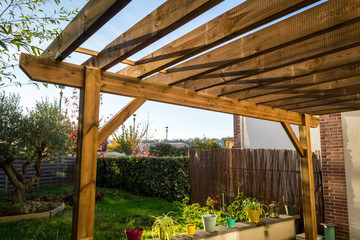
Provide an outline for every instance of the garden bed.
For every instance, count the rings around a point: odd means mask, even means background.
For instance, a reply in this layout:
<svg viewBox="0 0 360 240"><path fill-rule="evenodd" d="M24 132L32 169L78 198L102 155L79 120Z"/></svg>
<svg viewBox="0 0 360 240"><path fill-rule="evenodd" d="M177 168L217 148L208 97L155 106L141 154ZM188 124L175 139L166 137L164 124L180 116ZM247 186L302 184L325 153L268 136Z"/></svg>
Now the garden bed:
<svg viewBox="0 0 360 240"><path fill-rule="evenodd" d="M59 212L63 211L65 207L65 203L59 204L52 203L40 202L32 202L20 205L2 206L0 210L0 215L3 215L0 218L0 223L5 222L10 222L34 218L49 218L54 217Z"/></svg>

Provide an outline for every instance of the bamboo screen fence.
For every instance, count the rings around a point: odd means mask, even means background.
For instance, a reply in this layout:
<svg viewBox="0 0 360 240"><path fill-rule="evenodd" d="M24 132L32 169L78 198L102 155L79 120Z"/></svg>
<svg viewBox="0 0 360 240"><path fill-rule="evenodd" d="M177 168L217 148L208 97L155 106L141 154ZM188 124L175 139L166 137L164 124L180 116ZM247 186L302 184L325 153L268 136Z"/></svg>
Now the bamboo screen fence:
<svg viewBox="0 0 360 240"><path fill-rule="evenodd" d="M221 198L223 195L225 204L229 203L233 199L237 196L239 192L244 192L247 196L255 197L264 203L269 204L273 201L278 202L282 207L282 197L284 196L286 203L296 204L296 214L302 214L302 201L300 171L300 161L299 156L296 151L288 150L264 149L216 149L212 150L189 150L189 158L191 190L191 201L204 204L207 197L217 195ZM315 192L317 213L317 218L319 223L323 218L323 206L321 168L319 153L313 153L313 159Z"/></svg>

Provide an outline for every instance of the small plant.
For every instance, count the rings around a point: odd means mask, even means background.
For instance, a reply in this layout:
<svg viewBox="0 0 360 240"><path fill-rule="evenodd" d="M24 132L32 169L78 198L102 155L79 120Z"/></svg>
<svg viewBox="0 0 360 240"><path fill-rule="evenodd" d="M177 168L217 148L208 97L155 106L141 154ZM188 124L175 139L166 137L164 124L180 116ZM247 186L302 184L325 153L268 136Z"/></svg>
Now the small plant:
<svg viewBox="0 0 360 240"><path fill-rule="evenodd" d="M207 198L206 203L206 204L209 208L211 212L212 216L214 216L215 207L215 203L216 204L220 203L218 201L218 195L215 195L217 196L213 198L209 197Z"/></svg>
<svg viewBox="0 0 360 240"><path fill-rule="evenodd" d="M243 202L245 198L245 194L241 192L240 192L233 202L229 205L227 207L226 211L227 215L231 218L235 218L240 221L242 221L246 220L246 214L244 214L243 207Z"/></svg>
<svg viewBox="0 0 360 240"><path fill-rule="evenodd" d="M266 213L264 209L264 208L268 207L267 206L261 203L255 198L245 198L245 199L243 202L243 212L247 214L246 215L249 221L254 223L258 223L259 221L260 216L266 217L267 214Z"/></svg>
<svg viewBox="0 0 360 240"><path fill-rule="evenodd" d="M170 240L172 235L175 233L176 227L176 221L170 216L168 216L168 214L162 216L156 217L152 227L152 234L155 239L155 236L159 236L161 240Z"/></svg>

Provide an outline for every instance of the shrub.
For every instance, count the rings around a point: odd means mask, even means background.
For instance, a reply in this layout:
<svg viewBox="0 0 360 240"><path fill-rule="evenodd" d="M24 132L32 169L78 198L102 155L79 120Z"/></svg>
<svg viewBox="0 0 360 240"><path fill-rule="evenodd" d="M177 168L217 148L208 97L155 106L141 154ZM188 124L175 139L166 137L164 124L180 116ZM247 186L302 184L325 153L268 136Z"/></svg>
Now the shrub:
<svg viewBox="0 0 360 240"><path fill-rule="evenodd" d="M159 157L166 156L188 156L188 148L186 147L178 148L170 144L166 143L158 143L155 145L150 147L149 151L151 155L156 156L161 156Z"/></svg>
<svg viewBox="0 0 360 240"><path fill-rule="evenodd" d="M188 157L153 157L149 158L145 157L123 156L125 157L113 158L98 158L97 179L97 187L115 187L140 195L160 197L170 201L179 201L189 195L190 187Z"/></svg>

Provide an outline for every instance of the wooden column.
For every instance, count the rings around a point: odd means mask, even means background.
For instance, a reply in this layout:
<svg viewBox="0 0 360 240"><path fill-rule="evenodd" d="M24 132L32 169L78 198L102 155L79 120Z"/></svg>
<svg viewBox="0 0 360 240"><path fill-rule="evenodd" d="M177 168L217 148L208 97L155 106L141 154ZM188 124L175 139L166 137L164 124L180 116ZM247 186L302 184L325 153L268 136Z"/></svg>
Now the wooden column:
<svg viewBox="0 0 360 240"><path fill-rule="evenodd" d="M72 232L72 240L92 240L94 227L95 203L96 181L97 154L98 140L99 110L100 84L100 70L96 68L85 67L84 82L84 86L80 92L79 126L78 131L78 142L77 157L75 171L75 178L74 201L73 209Z"/></svg>
<svg viewBox="0 0 360 240"><path fill-rule="evenodd" d="M316 212L315 199L314 184L313 167L311 146L310 133L310 121L311 117L305 113L303 116L303 125L299 127L299 139L302 146L305 151L304 156L301 156L301 175L302 191L303 207L303 211L305 234L305 238L308 240L317 240L317 231Z"/></svg>

